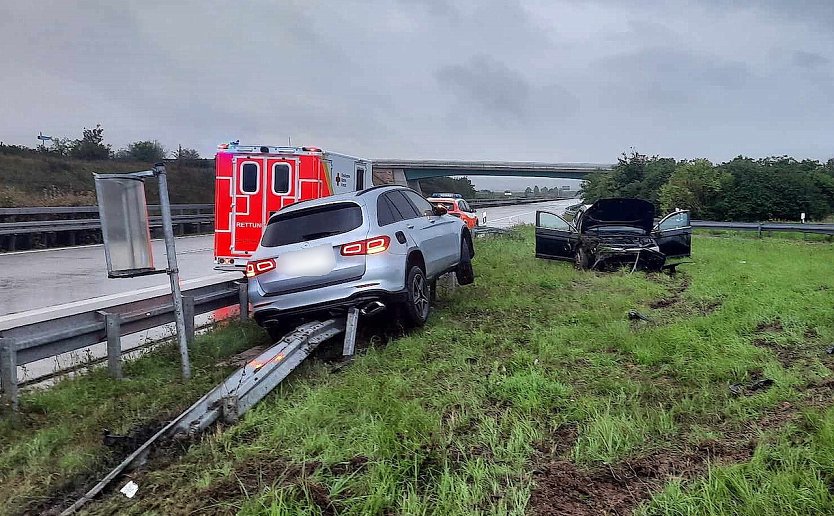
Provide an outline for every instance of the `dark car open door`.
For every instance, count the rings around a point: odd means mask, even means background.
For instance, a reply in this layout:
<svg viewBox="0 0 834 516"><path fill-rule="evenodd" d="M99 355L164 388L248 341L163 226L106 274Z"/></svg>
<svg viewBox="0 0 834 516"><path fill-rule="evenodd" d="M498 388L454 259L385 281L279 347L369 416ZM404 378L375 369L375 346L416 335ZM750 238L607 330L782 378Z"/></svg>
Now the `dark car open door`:
<svg viewBox="0 0 834 516"><path fill-rule="evenodd" d="M561 217L553 213L544 211L536 211L535 245L535 255L539 258L566 260L573 261L578 238L578 234L575 228Z"/></svg>
<svg viewBox="0 0 834 516"><path fill-rule="evenodd" d="M689 257L691 254L691 236L692 230L690 222L690 215L689 211L676 211L663 218L654 228L653 235L662 253L668 258L674 258Z"/></svg>

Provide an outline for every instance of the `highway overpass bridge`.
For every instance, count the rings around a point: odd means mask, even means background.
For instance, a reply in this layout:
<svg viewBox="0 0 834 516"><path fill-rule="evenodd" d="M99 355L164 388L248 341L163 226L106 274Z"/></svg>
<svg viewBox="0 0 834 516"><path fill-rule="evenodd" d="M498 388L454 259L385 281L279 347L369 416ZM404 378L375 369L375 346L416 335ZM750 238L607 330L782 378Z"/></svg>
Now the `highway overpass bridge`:
<svg viewBox="0 0 834 516"><path fill-rule="evenodd" d="M382 159L373 159L374 174L382 183L407 181L411 186L420 179L445 176L473 176L540 177L574 179L583 179L590 173L598 171L612 171L614 164L519 162L497 161L421 160Z"/></svg>

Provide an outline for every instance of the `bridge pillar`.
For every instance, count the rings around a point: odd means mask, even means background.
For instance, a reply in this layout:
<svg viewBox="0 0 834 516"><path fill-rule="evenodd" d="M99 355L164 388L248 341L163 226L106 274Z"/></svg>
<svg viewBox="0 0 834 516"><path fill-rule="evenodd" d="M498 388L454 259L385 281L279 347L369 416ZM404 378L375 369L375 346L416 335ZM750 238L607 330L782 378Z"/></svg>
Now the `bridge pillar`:
<svg viewBox="0 0 834 516"><path fill-rule="evenodd" d="M404 169L378 168L374 167L373 170L373 183L375 186L392 184L402 185L411 187L412 181L408 181L406 177ZM416 185L416 181L412 182Z"/></svg>

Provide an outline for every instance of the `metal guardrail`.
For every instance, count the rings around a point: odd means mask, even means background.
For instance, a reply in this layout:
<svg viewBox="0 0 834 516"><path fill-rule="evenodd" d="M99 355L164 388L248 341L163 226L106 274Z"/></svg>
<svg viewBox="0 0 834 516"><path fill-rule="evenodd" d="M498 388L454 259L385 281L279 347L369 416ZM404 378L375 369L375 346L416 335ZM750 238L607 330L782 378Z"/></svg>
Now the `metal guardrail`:
<svg viewBox="0 0 834 516"><path fill-rule="evenodd" d="M760 237L764 231L810 233L830 235L834 235L834 224L808 223L768 222L735 222L713 221L694 220L691 223L692 228L705 229L747 231L757 231Z"/></svg>
<svg viewBox="0 0 834 516"><path fill-rule="evenodd" d="M112 376L121 377L121 337L174 322L174 311L171 294L157 296L82 312L53 319L24 324L0 331L0 386L5 403L16 407L18 384L17 367L40 360L94 345L103 342L107 342L108 367ZM241 318L248 318L248 299L245 283L229 280L182 291L186 317L186 333L189 341L194 339L194 316L237 304L241 307Z"/></svg>
<svg viewBox="0 0 834 516"><path fill-rule="evenodd" d="M0 235L22 235L42 233L50 233L70 231L101 230L101 224L98 218L88 219L44 220L0 223ZM184 224L194 224L201 225L214 223L214 215L174 215L172 219L173 225ZM159 227L163 224L161 216L151 216L149 220L150 227Z"/></svg>
<svg viewBox="0 0 834 516"><path fill-rule="evenodd" d="M38 216L42 216L58 214L82 214L87 213L98 214L98 206L60 206L58 207L28 207L0 208L0 216L18 216L25 215L30 216L34 215ZM214 204L171 204L172 214L184 214L185 211L192 211L214 213ZM149 212L159 212L160 206L158 205L148 205Z"/></svg>
<svg viewBox="0 0 834 516"><path fill-rule="evenodd" d="M97 232L101 230L97 206L76 206L74 207L34 207L0 208L0 248L10 251L17 250L20 244L24 248L31 248L34 236L42 235L47 247L59 247L63 245L75 245L79 235L83 236L85 232ZM214 204L178 204L171 206L172 221L182 235L190 227L196 226L197 233L201 233L204 227L212 227L214 222ZM161 227L162 222L159 205L148 205L150 216L149 220L151 228ZM64 235L60 240L58 234Z"/></svg>
<svg viewBox="0 0 834 516"><path fill-rule="evenodd" d="M502 206L518 205L568 200L573 198L516 198L514 199L475 199L466 202L473 208L496 207Z"/></svg>

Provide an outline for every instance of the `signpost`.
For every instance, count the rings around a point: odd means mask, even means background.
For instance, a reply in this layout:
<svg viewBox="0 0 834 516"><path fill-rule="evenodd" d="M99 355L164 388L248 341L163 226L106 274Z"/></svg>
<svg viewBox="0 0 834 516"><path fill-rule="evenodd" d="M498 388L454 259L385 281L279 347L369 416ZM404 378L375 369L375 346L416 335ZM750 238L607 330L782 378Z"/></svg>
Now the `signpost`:
<svg viewBox="0 0 834 516"><path fill-rule="evenodd" d="M42 134L42 132L39 132L37 139L41 141L41 146L45 147L46 146L45 142L48 141L52 141L53 139L52 137L48 136Z"/></svg>
<svg viewBox="0 0 834 516"><path fill-rule="evenodd" d="M127 278L151 274L168 273L172 292L177 337L181 358L183 379L189 379L191 375L188 352L183 301L180 286L165 165L159 162L150 171L116 174L94 174L108 273L109 278ZM143 180L155 176L158 180L162 224L167 256L167 269L157 270L154 266Z"/></svg>

